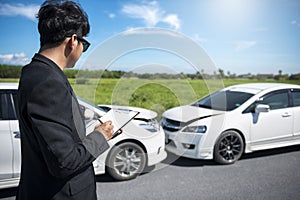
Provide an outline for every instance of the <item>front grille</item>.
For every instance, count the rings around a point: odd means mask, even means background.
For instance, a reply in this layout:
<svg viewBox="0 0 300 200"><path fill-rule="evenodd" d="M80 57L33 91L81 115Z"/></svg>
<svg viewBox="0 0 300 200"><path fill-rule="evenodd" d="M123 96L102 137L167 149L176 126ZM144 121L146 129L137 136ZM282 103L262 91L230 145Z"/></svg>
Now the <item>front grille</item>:
<svg viewBox="0 0 300 200"><path fill-rule="evenodd" d="M163 128L163 129L167 130L171 132L175 132L181 130L183 126L184 128L185 124L185 123L169 119L165 118L163 118L161 124Z"/></svg>

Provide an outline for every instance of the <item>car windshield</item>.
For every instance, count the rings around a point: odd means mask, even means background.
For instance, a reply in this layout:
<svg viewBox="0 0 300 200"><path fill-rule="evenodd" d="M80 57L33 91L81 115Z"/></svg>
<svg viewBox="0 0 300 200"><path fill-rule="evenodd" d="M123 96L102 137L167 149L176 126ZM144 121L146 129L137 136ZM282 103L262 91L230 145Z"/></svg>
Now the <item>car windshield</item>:
<svg viewBox="0 0 300 200"><path fill-rule="evenodd" d="M194 106L201 107L211 109L225 111L229 111L233 110L241 105L251 97L254 95L252 94L239 91L235 91L225 90L227 91L222 90L214 93L199 100L193 104L191 105Z"/></svg>

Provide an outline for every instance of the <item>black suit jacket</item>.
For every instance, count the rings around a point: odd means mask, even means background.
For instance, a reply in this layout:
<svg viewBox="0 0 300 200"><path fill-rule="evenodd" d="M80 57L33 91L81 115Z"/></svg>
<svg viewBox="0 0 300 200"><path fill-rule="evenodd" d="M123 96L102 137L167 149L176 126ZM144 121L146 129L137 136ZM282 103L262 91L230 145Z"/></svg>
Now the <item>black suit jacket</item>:
<svg viewBox="0 0 300 200"><path fill-rule="evenodd" d="M36 54L29 65L25 66L22 70L19 86L18 97L18 116L20 125L21 139L21 153L22 157L21 174L17 199L27 200L68 199L78 199L83 200L96 199L96 187L93 167L92 162L109 147L107 142L101 133L95 131L87 135L85 131L85 125L79 105L71 87L62 70L51 60L39 54Z"/></svg>

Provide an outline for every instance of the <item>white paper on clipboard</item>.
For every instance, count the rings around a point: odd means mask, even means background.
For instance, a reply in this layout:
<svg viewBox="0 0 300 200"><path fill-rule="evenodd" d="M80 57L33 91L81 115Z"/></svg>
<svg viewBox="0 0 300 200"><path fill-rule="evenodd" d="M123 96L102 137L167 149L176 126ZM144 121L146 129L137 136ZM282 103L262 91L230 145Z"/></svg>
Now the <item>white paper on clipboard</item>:
<svg viewBox="0 0 300 200"><path fill-rule="evenodd" d="M137 111L130 110L126 109L116 109L112 108L103 116L99 119L102 123L103 123L110 120L111 122L112 120L112 124L114 127L114 132L112 138L113 138L117 135L119 130L122 128L128 123L136 116L140 113Z"/></svg>

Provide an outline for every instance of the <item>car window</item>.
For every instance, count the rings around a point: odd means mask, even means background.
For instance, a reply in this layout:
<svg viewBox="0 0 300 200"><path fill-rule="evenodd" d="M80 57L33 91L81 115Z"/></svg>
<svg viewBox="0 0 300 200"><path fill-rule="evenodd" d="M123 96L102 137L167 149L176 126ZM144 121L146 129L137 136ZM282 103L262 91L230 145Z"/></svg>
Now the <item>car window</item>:
<svg viewBox="0 0 300 200"><path fill-rule="evenodd" d="M246 92L234 91L227 90L225 91L219 91L212 94L201 99L192 105L194 106L212 109L226 111L230 111L240 106L241 105L251 97L254 95Z"/></svg>
<svg viewBox="0 0 300 200"><path fill-rule="evenodd" d="M3 94L0 93L0 120L6 119L5 118L6 112L5 97L7 95Z"/></svg>
<svg viewBox="0 0 300 200"><path fill-rule="evenodd" d="M292 92L293 106L298 107L296 106L300 106L300 90L293 90Z"/></svg>
<svg viewBox="0 0 300 200"><path fill-rule="evenodd" d="M16 104L16 93L11 93L7 95L8 101L8 118L11 120L17 120L16 109L17 105Z"/></svg>
<svg viewBox="0 0 300 200"><path fill-rule="evenodd" d="M16 109L15 111L16 105L16 92L12 91L1 91L0 94L0 119L3 120L15 120L17 119L16 114Z"/></svg>
<svg viewBox="0 0 300 200"><path fill-rule="evenodd" d="M270 110L272 110L286 108L289 106L288 92L286 91L282 91L274 93L264 96L266 97L263 97L262 101L258 102L261 104L269 105L270 106Z"/></svg>

